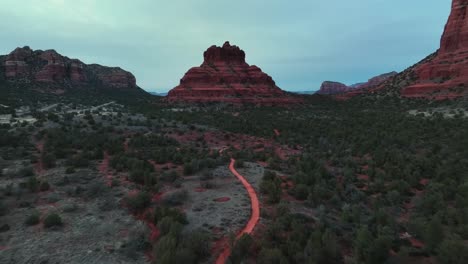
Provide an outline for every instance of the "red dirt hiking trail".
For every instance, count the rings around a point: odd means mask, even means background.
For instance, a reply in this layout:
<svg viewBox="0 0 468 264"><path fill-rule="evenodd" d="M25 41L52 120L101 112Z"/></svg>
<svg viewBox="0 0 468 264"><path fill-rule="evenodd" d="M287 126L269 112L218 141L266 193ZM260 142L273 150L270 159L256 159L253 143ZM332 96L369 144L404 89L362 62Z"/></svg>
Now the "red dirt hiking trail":
<svg viewBox="0 0 468 264"><path fill-rule="evenodd" d="M260 212L259 201L256 193L254 189L246 179L241 174L237 172L234 166L235 164L235 159L231 158L231 161L229 167L230 170L238 179L244 186L248 193L251 201L251 208L252 212L249 220L245 227L240 231L236 238L237 240L244 234L250 234L258 223L260 216ZM224 264L228 258L231 252L229 247L225 247L221 254L217 257L216 264Z"/></svg>

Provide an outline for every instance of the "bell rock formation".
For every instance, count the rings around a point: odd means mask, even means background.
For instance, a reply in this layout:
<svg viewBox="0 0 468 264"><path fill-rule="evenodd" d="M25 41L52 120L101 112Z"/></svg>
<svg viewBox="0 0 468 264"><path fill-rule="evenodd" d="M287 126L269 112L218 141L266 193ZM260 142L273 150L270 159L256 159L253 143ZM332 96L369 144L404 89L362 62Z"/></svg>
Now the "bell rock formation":
<svg viewBox="0 0 468 264"><path fill-rule="evenodd" d="M301 100L285 92L279 88L271 77L263 72L259 67L247 64L245 60L245 52L238 47L226 41L222 47L212 46L204 52L204 60L201 66L191 68L180 81L180 84L169 92L167 98L168 102L187 102L202 103L207 102L242 103L265 104L271 105L296 103Z"/></svg>

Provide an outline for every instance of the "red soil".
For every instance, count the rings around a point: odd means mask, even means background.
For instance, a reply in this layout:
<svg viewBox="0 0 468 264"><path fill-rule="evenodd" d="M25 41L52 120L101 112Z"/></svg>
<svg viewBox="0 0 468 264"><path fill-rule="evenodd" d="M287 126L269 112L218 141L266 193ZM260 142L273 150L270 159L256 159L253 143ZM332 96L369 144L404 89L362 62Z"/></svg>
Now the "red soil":
<svg viewBox="0 0 468 264"><path fill-rule="evenodd" d="M276 136L280 136L281 135L279 131L280 130L275 129L274 128L274 132Z"/></svg>
<svg viewBox="0 0 468 264"><path fill-rule="evenodd" d="M35 165L35 170L36 174L41 175L45 171L44 166L42 160L42 155L44 148L44 143L45 142L41 141L37 143L36 142L36 147L38 151L39 155L39 157L38 161Z"/></svg>
<svg viewBox="0 0 468 264"><path fill-rule="evenodd" d="M202 192L206 192L208 190L206 188L198 187L199 188L195 188L195 192L202 193Z"/></svg>
<svg viewBox="0 0 468 264"><path fill-rule="evenodd" d="M423 248L425 247L424 243L414 238L409 238L409 241L413 247L418 248Z"/></svg>
<svg viewBox="0 0 468 264"><path fill-rule="evenodd" d="M260 210L259 201L256 193L254 189L246 179L240 174L236 170L234 166L235 162L235 159L231 158L231 162L229 166L230 171L232 172L245 187L249 195L251 202L252 210L251 217L248 222L246 226L238 233L237 238L238 239L244 234L251 234L258 222L260 217ZM222 252L218 257L215 264L224 264L228 258L230 254L230 248L226 246Z"/></svg>
<svg viewBox="0 0 468 264"><path fill-rule="evenodd" d="M369 176L367 175L362 174L358 174L357 177L359 180L368 181L369 181Z"/></svg>
<svg viewBox="0 0 468 264"><path fill-rule="evenodd" d="M422 179L418 182L422 185L425 186L429 184L430 180L428 179Z"/></svg>
<svg viewBox="0 0 468 264"><path fill-rule="evenodd" d="M130 138L126 138L123 145L125 153L126 152L128 152L129 146L129 142Z"/></svg>
<svg viewBox="0 0 468 264"><path fill-rule="evenodd" d="M166 192L161 192L156 194L152 197L152 201L154 202L158 202L161 201L162 198L165 193Z"/></svg>
<svg viewBox="0 0 468 264"><path fill-rule="evenodd" d="M212 201L219 202L226 202L231 200L231 198L229 197L219 197L221 198L217 198Z"/></svg>
<svg viewBox="0 0 468 264"><path fill-rule="evenodd" d="M104 152L104 156L103 160L99 166L98 171L105 176L107 186L112 186L112 175L109 169L109 165L110 157L108 153L106 152Z"/></svg>

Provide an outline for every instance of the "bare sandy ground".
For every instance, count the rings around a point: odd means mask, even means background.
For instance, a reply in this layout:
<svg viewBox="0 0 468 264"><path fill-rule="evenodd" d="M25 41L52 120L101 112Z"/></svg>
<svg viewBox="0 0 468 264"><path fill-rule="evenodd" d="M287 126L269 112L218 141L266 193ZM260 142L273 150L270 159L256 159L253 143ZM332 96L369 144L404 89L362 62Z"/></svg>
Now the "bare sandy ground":
<svg viewBox="0 0 468 264"><path fill-rule="evenodd" d="M37 194L31 194L25 190L15 190L14 196L2 197L5 203L17 206L1 218L1 225L7 224L10 229L0 234L0 263L16 264L29 263L146 263L145 252L131 247L143 242L149 231L144 224L135 220L120 204L123 193L120 189L107 187L105 181L95 170L89 169L79 170L75 173L66 175L61 167L44 172L40 179L46 179L52 186L51 190ZM63 221L63 227L45 228L42 221L48 214L53 212L58 213ZM35 212L39 212L41 221L38 225L28 226L24 224L26 218ZM24 181L24 178L9 178L8 183ZM0 181L5 181L5 176ZM65 174L68 180L64 180Z"/></svg>

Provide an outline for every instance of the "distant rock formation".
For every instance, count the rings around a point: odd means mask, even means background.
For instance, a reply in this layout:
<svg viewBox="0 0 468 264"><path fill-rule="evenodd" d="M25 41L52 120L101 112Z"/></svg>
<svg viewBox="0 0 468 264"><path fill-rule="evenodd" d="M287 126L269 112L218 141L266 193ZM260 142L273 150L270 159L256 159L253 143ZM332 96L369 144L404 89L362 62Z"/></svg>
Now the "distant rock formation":
<svg viewBox="0 0 468 264"><path fill-rule="evenodd" d="M468 0L453 0L450 15L443 34L441 38L440 47L435 56L428 61L419 65L414 68L414 83L406 87L401 90L401 95L405 97L415 98L420 97L437 100L454 98L468 95Z"/></svg>
<svg viewBox="0 0 468 264"><path fill-rule="evenodd" d="M352 88L342 83L338 82L328 81L326 81L322 83L322 84L319 91L317 91L317 94L328 95L332 95L346 92L352 89Z"/></svg>
<svg viewBox="0 0 468 264"><path fill-rule="evenodd" d="M354 85L350 86L357 89L362 89L369 88L377 86L381 84L385 81L394 76L398 74L398 72L393 71L388 73L387 73L376 76L368 80L369 81L365 83L361 83Z"/></svg>
<svg viewBox="0 0 468 264"><path fill-rule="evenodd" d="M398 74L397 72L393 71L391 72L379 75L368 80L368 82L355 84L348 86L342 83L336 82L327 81L323 82L319 91L317 91L317 94L328 95L332 95L343 94L351 92L357 93L355 92L360 89L365 89L375 87L381 84L390 78Z"/></svg>
<svg viewBox="0 0 468 264"><path fill-rule="evenodd" d="M167 98L168 102L215 102L238 103L269 104L287 104L299 102L301 100L285 92L278 87L270 76L266 74L258 67L254 65L251 66L245 62L245 52L238 47L226 41L222 47L212 46L204 52L204 61L200 67L194 67L189 70L180 81L180 84L169 92Z"/></svg>
<svg viewBox="0 0 468 264"><path fill-rule="evenodd" d="M87 65L79 60L66 57L61 55L54 50L48 50L44 51L40 50L35 51L26 46L22 48L17 48L6 56L0 56L0 62L3 66L0 70L0 74L6 79L11 81L20 80L31 82L47 83L52 84L61 84L66 83L77 86L86 86L91 85L122 89L132 89L137 88L135 76L132 74L117 67L107 67L95 64Z"/></svg>

